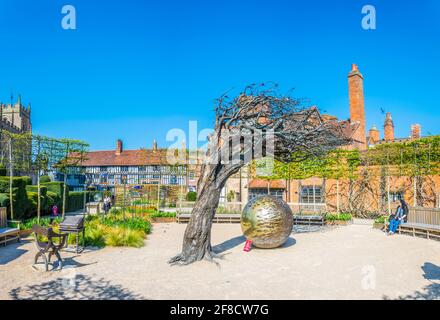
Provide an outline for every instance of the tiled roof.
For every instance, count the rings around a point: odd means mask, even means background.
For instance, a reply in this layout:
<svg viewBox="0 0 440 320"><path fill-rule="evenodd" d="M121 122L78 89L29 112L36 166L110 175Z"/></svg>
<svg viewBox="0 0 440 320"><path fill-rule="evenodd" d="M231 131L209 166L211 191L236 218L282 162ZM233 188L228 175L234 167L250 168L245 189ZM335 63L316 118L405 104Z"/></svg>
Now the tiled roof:
<svg viewBox="0 0 440 320"><path fill-rule="evenodd" d="M125 150L119 155L115 155L115 150L107 151L98 151L88 152L86 156L86 160L83 162L83 166L126 166L149 165L162 165L173 164L168 162L167 157L167 149L160 149L155 151L146 149L141 149L139 150Z"/></svg>
<svg viewBox="0 0 440 320"><path fill-rule="evenodd" d="M285 189L286 187L285 181L281 180L271 180L269 181L261 179L252 179L248 185L248 188L259 189L265 188L266 190L268 187L268 182L271 189Z"/></svg>

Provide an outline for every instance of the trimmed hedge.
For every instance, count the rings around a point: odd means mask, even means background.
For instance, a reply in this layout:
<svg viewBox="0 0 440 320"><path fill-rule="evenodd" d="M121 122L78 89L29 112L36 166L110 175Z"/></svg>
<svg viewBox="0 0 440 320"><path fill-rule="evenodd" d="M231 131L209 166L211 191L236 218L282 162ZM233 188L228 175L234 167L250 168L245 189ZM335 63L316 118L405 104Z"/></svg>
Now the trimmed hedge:
<svg viewBox="0 0 440 320"><path fill-rule="evenodd" d="M41 183L40 181L40 185L43 186L44 186L48 189L47 190L55 193L62 198L63 193L64 183L62 182L53 182ZM66 199L68 195L68 188L66 188Z"/></svg>
<svg viewBox="0 0 440 320"><path fill-rule="evenodd" d="M14 219L24 219L36 216L38 204L38 186L31 185L31 179L28 177L13 177L13 195ZM40 183L41 209L41 215L50 214L53 206L55 203L61 210L62 206L63 192L64 182L47 182L45 183ZM66 188L66 211L76 211L84 208L84 192L70 192ZM9 177L0 177L0 206L10 208L9 201ZM87 201L91 201L96 191L87 191Z"/></svg>
<svg viewBox="0 0 440 320"><path fill-rule="evenodd" d="M196 201L197 197L197 193L192 191L191 191L187 193L187 201L191 201L192 202Z"/></svg>
<svg viewBox="0 0 440 320"><path fill-rule="evenodd" d="M7 172L6 167L2 164L0 164L0 176L6 176Z"/></svg>
<svg viewBox="0 0 440 320"><path fill-rule="evenodd" d="M84 192L70 192L69 195L67 205L67 211L76 211L84 208Z"/></svg>
<svg viewBox="0 0 440 320"><path fill-rule="evenodd" d="M5 193L0 193L0 207L8 207L9 205L9 194Z"/></svg>
<svg viewBox="0 0 440 320"><path fill-rule="evenodd" d="M31 183L31 177L12 177L12 185L14 213L14 219L20 219L25 218L29 216L29 210L30 206L27 195L26 186ZM0 177L0 193L5 194L8 199L9 199L9 185L10 181L9 177ZM9 205L9 200L8 201L8 207Z"/></svg>
<svg viewBox="0 0 440 320"><path fill-rule="evenodd" d="M44 175L40 177L40 184L43 183L47 183L51 182L51 180L49 176L48 175Z"/></svg>

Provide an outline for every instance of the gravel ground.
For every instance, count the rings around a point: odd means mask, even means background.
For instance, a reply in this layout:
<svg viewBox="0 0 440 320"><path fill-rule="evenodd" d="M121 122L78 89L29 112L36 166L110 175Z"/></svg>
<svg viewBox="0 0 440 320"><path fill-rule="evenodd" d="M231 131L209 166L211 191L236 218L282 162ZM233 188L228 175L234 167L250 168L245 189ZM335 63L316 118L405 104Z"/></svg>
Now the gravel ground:
<svg viewBox="0 0 440 320"><path fill-rule="evenodd" d="M390 237L368 225L355 223L347 226L327 228L310 232L295 232L283 247L271 250L253 249L247 253L243 252L244 241L238 224L215 224L212 231L214 250L223 254L222 259L214 263L204 261L185 266L169 266L166 261L179 251L185 226L173 223L156 225L143 248L117 248L89 249L79 255L64 252L65 268L44 273L40 265L36 268L31 266L36 250L32 242L26 241L0 248L0 299L223 299L440 299L440 242L400 235Z"/></svg>

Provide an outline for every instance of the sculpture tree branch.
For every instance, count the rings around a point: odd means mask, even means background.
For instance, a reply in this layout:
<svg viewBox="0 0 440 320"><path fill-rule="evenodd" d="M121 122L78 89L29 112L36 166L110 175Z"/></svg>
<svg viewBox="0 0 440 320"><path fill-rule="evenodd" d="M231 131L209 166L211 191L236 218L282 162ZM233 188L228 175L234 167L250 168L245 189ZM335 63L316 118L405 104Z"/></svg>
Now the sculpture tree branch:
<svg viewBox="0 0 440 320"><path fill-rule="evenodd" d="M210 242L212 221L218 205L221 191L229 177L238 172L241 168L252 160L263 157L271 157L285 162L298 161L298 153L304 157L315 156L340 146L350 144L355 127L347 121L340 122L335 120L325 121L321 116L316 107L304 107L302 101L288 96L279 95L276 90L276 84L248 85L243 92L232 98L225 94L216 101L216 119L214 131L210 136L208 150L202 166L198 184L198 198L193 209L192 214L184 235L182 252L171 259L170 263L188 264L201 259L212 259L215 255L212 251Z"/></svg>

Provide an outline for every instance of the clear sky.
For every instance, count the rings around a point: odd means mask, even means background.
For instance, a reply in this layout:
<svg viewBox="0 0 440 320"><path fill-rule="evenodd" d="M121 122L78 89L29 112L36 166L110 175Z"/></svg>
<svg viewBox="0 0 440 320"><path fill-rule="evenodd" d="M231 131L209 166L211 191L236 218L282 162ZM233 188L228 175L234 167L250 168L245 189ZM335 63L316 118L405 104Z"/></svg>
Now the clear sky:
<svg viewBox="0 0 440 320"><path fill-rule="evenodd" d="M226 90L264 81L276 81L283 92L295 87L294 96L308 99L324 111L344 119L349 117L347 75L353 62L358 65L365 78L364 87L366 101L367 129L373 125L382 126L384 117L379 108L392 112L398 138L408 136L410 124L416 122L422 124L422 133L440 134L439 76L440 72L440 1L308 0L234 1L230 0L140 1L68 0L60 1L0 0L0 101L9 102L11 94L21 94L25 103L31 102L34 133L58 137L67 137L85 140L96 150L113 149L117 138L122 138L126 148L151 147L154 138L164 147L167 130L174 128L188 129L188 120L198 120L200 129L210 127L213 122L213 100ZM361 28L362 6L373 4L377 11L377 30L367 30ZM77 15L77 30L61 29L62 5L75 5Z"/></svg>

